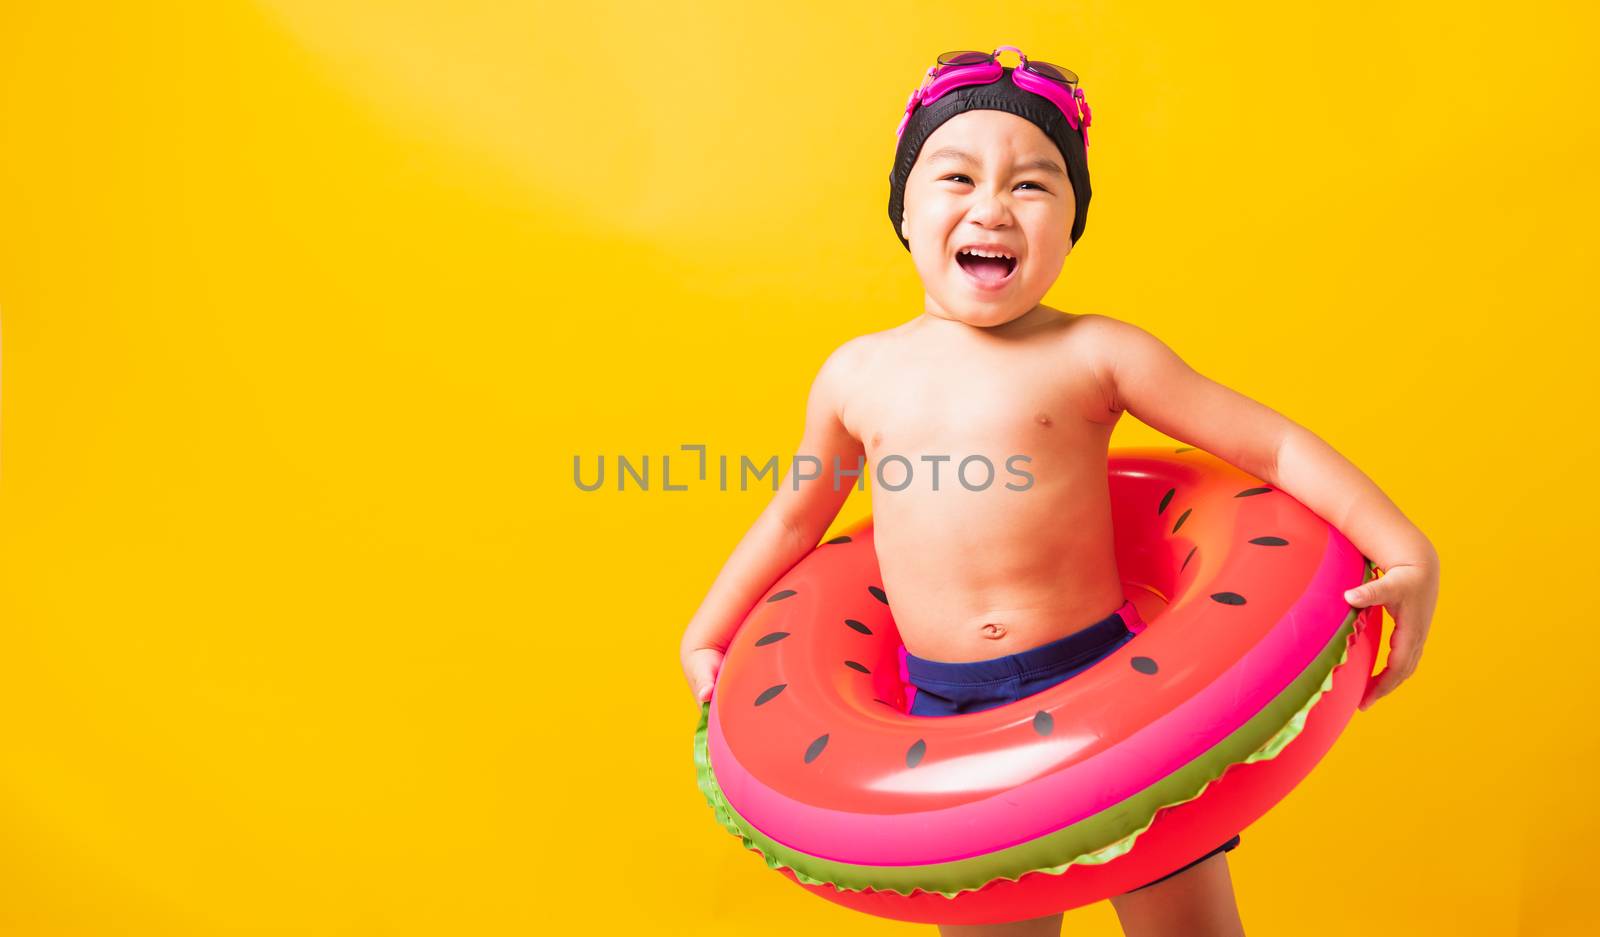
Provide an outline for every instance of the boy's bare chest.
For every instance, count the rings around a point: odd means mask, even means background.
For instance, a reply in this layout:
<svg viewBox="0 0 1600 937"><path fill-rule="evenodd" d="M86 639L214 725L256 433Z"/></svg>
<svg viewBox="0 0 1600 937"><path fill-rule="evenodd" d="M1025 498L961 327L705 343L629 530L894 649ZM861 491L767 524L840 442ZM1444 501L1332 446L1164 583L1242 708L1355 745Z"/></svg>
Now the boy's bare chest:
<svg viewBox="0 0 1600 937"><path fill-rule="evenodd" d="M844 407L845 427L862 442L871 463L893 453L915 459L923 455L949 455L957 459L974 452L1001 458L1018 453L1042 455L1097 441L1115 420L1095 376L1054 363L996 356L969 361L938 359L890 362L857 382Z"/></svg>

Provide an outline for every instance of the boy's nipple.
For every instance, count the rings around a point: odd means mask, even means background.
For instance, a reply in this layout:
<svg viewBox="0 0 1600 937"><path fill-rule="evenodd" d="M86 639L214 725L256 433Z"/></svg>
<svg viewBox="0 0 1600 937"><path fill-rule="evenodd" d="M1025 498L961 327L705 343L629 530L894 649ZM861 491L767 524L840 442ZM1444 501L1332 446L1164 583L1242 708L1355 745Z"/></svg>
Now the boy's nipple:
<svg viewBox="0 0 1600 937"><path fill-rule="evenodd" d="M1041 411L1037 413L1035 419L1039 424L1047 428L1053 425L1053 423L1050 417L1047 413Z"/></svg>

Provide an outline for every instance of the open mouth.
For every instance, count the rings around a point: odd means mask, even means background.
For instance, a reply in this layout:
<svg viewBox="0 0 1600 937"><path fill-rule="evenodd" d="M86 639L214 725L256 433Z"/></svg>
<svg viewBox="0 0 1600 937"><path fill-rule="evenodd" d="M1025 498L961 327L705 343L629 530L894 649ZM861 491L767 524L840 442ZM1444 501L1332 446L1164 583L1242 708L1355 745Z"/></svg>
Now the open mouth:
<svg viewBox="0 0 1600 937"><path fill-rule="evenodd" d="M956 262L975 284L981 288L994 289L1005 284L1015 272L1018 262L1016 258L1008 256L985 256L994 252L975 253L963 250L956 255Z"/></svg>

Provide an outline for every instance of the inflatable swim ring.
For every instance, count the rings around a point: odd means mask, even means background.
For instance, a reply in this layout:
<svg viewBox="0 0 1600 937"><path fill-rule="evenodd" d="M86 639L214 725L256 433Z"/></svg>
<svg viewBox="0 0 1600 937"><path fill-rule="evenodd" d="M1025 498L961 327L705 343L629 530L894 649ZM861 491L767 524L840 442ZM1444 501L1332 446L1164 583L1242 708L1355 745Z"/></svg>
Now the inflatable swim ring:
<svg viewBox="0 0 1600 937"><path fill-rule="evenodd" d="M921 923L999 923L1050 914L1126 892L1202 856L1265 813L1313 768L1348 722L1370 678L1381 631L1381 606L1353 610L1342 591L1373 578L1376 570L1342 534L1293 498L1199 449L1113 449L1108 464L1118 566L1125 594L1148 624L1123 646L1075 677L1016 702L980 712L937 718L912 716L903 651L879 576L870 519L815 548L784 575L742 621L703 709L694 739L698 784L720 823L772 867L815 894L876 916Z"/></svg>

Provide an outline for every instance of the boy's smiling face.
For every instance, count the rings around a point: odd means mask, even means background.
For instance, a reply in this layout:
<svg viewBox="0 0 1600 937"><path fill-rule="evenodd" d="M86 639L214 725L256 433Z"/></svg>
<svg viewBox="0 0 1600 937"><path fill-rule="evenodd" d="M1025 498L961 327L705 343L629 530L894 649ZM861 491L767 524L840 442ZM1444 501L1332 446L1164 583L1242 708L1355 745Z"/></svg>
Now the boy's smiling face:
<svg viewBox="0 0 1600 937"><path fill-rule="evenodd" d="M1075 201L1061 152L1045 133L1028 120L1003 111L980 109L959 114L939 126L923 145L906 184L901 234L909 241L912 258L926 291L925 307L928 314L989 328L1016 319L1035 308L1058 276L1071 247L1070 234L1075 215ZM960 256L964 248L985 243L1014 259L1014 263Z"/></svg>

